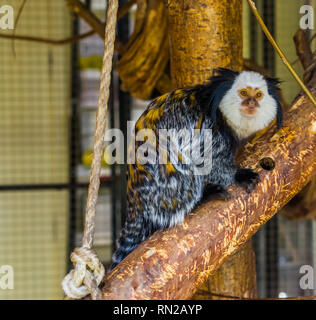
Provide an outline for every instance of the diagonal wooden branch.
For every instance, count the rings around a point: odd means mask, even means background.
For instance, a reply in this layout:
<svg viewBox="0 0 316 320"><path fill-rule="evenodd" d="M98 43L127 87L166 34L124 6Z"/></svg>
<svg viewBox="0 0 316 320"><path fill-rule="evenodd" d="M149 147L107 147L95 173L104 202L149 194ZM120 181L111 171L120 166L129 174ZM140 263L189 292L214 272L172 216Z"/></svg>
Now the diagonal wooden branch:
<svg viewBox="0 0 316 320"><path fill-rule="evenodd" d="M84 4L77 0L66 0L69 6L72 7L75 12L92 27L92 30L82 34L62 39L52 39L48 38L36 37L25 35L16 35L15 33L11 35L5 34L0 34L0 38L36 42L49 44L54 45L63 45L72 43L83 39L91 36L96 33L103 39L105 26L103 22L88 9ZM131 0L122 6L118 12L117 17L118 20L122 18L131 8L136 2L136 0ZM117 52L122 53L122 45L117 39L115 44ZM23 7L20 8L23 9Z"/></svg>
<svg viewBox="0 0 316 320"><path fill-rule="evenodd" d="M242 166L253 168L259 172L262 181L250 195L234 185L229 189L235 198L227 202L214 201L202 205L186 218L185 222L181 225L167 230L157 232L138 247L107 276L103 290L103 299L186 299L192 296L196 289L229 257L251 238L256 231L262 226L281 208L311 180L316 173L316 110L311 101L305 96L299 96L285 115L284 126L277 134L273 129L257 140L252 144L247 144L240 160ZM275 168L271 170L264 170L260 165L262 158L272 158L275 162ZM309 84L315 93L316 87L316 81Z"/></svg>
<svg viewBox="0 0 316 320"><path fill-rule="evenodd" d="M105 28L103 27L105 26L103 22L90 10L81 2L78 0L66 0L66 3L73 9L75 13L87 23L103 40L105 35L104 32ZM123 15L127 13L129 8L129 4L130 6L135 3L132 0L131 3L126 4L122 9L118 11L118 19L119 19L124 16ZM120 54L124 53L123 45L116 37L115 44L115 50Z"/></svg>
<svg viewBox="0 0 316 320"><path fill-rule="evenodd" d="M71 7L78 16L80 17L89 24L96 33L103 39L104 39L105 33L104 23L90 10L81 2L78 0L66 0L67 5Z"/></svg>
<svg viewBox="0 0 316 320"><path fill-rule="evenodd" d="M316 54L312 52L311 47L310 41L307 36L307 34L304 30L300 29L299 29L294 36L293 40L294 40L295 45L297 54L298 55L298 59L301 63L304 69L304 83L309 83L307 82L311 81L312 77L315 77L316 61Z"/></svg>
<svg viewBox="0 0 316 320"><path fill-rule="evenodd" d="M304 30L300 29L299 29L296 33L293 38L295 45L298 58L298 61L301 61L304 70L308 68L312 62L313 58L313 54L311 48L310 43L308 39L307 34Z"/></svg>
<svg viewBox="0 0 316 320"><path fill-rule="evenodd" d="M280 212L283 216L290 220L315 219L316 215L316 179L313 179L308 185L285 206ZM309 39L306 31L299 29L296 33L294 37L294 41L298 57L298 61L300 61L304 69L304 82L307 83L310 81L315 81L316 77L316 53L311 51L311 40L314 38Z"/></svg>

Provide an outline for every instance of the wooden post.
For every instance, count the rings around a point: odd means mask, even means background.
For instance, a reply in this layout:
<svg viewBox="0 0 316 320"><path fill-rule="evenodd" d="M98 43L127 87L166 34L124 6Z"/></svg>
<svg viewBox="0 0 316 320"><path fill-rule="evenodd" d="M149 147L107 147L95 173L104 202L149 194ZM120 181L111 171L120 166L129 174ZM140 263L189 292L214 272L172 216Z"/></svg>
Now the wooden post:
<svg viewBox="0 0 316 320"><path fill-rule="evenodd" d="M168 0L169 35L172 83L174 87L183 87L205 82L212 74L212 70L217 67L225 67L237 70L242 69L242 1L238 0L229 1L225 0L192 0L178 1ZM215 274L210 277L193 298L204 299L216 299L223 295L255 298L257 294L256 278L254 253L250 242L227 261Z"/></svg>
<svg viewBox="0 0 316 320"><path fill-rule="evenodd" d="M206 81L212 74L212 70L217 67L226 67L234 69L241 69L242 65L242 1L238 0L186 0L182 1L168 0L167 4L169 27L169 38L171 57L171 73L174 86L180 87L197 84Z"/></svg>
<svg viewBox="0 0 316 320"><path fill-rule="evenodd" d="M204 284L200 287L192 298L195 300L226 300L242 298L257 298L256 266L255 261L255 255L252 247L251 240L243 246L221 266L216 270L215 274L210 276Z"/></svg>

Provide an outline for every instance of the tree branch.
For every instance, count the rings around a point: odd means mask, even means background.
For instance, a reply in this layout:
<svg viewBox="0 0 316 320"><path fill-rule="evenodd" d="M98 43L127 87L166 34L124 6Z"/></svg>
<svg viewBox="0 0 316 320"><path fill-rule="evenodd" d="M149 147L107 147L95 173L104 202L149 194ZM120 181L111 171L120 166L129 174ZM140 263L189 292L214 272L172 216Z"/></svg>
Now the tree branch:
<svg viewBox="0 0 316 320"><path fill-rule="evenodd" d="M290 220L315 219L316 215L316 179L314 179L297 195L283 208L280 212L283 216ZM313 40L314 36L310 39L308 39L307 34L304 30L299 29L296 33L294 37L294 41L298 57L298 61L300 61L304 69L304 83L312 82L316 82L316 53L313 53L311 49L311 41Z"/></svg>
<svg viewBox="0 0 316 320"><path fill-rule="evenodd" d="M0 38L16 40L36 42L49 44L54 45L63 45L75 42L81 40L90 36L96 33L103 39L105 26L103 22L96 17L84 4L77 0L66 0L69 6L72 7L75 12L92 27L92 30L82 34L71 37L66 38L57 40L48 38L36 37L24 35L14 35L0 34ZM135 0L131 0L119 9L117 19L121 19L130 9L137 1ZM118 53L123 53L123 48L121 43L116 39L115 48ZM25 1L19 12L19 15L22 10L26 1Z"/></svg>
<svg viewBox="0 0 316 320"><path fill-rule="evenodd" d="M75 42L83 39L95 34L95 33L94 29L83 34L71 37L58 40L53 40L55 39L37 37L20 35L14 35L0 34L0 38L11 39L13 39L25 41L37 42L55 45L63 45Z"/></svg>
<svg viewBox="0 0 316 320"><path fill-rule="evenodd" d="M77 15L83 19L86 23L90 25L93 30L103 39L104 39L105 33L105 28L104 24L98 17L94 15L92 11L87 8L83 3L78 0L66 0L66 3L74 10Z"/></svg>

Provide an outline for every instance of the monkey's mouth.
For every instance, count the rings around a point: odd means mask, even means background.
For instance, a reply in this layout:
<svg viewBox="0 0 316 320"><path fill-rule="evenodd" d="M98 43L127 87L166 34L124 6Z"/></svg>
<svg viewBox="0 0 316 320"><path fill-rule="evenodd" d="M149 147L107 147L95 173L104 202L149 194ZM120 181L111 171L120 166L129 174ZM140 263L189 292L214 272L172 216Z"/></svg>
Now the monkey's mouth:
<svg viewBox="0 0 316 320"><path fill-rule="evenodd" d="M248 118L248 117L251 118L255 116L257 112L257 108L241 108L240 111L241 115Z"/></svg>

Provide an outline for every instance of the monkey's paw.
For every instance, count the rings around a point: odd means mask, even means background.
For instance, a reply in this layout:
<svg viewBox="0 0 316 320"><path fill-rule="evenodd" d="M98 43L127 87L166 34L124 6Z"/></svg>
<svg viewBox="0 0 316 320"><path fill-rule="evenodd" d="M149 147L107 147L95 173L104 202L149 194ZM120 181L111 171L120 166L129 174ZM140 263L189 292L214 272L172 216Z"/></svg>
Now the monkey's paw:
<svg viewBox="0 0 316 320"><path fill-rule="evenodd" d="M232 197L230 193L228 192L221 186L219 185L209 184L205 186L203 193L203 200L222 200L227 201L231 199Z"/></svg>
<svg viewBox="0 0 316 320"><path fill-rule="evenodd" d="M242 169L238 169L235 176L236 184L245 188L248 193L252 193L251 192L256 186L260 181L260 178L258 174L251 169L243 168Z"/></svg>

